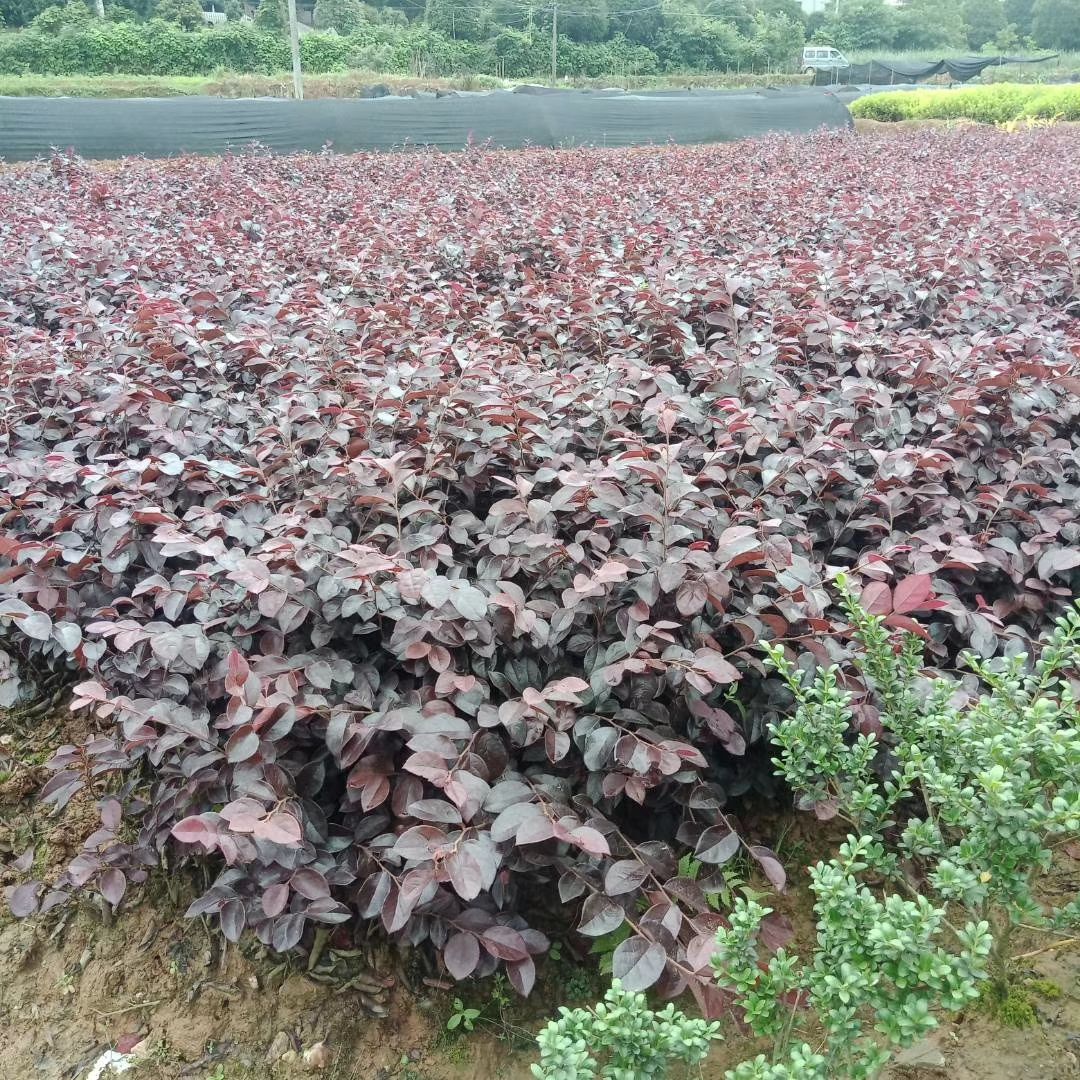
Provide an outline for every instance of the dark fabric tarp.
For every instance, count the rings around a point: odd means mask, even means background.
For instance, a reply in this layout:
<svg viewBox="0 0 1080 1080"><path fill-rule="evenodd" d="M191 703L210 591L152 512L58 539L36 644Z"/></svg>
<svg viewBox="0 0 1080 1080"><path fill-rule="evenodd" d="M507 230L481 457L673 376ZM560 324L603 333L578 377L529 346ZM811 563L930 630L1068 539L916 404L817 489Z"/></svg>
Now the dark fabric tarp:
<svg viewBox="0 0 1080 1080"><path fill-rule="evenodd" d="M240 100L211 98L133 99L0 98L0 158L14 162L48 154L53 147L72 148L85 157L102 159L131 155L158 157L182 153L215 154L257 143L278 152L317 151L329 142L336 151L385 150L416 144L457 151L471 141L505 147L591 145L623 146L673 142L686 144L725 141L772 132L806 132L822 127L849 127L853 122L845 105L831 92L801 89L754 92L651 94L564 91L546 94L499 92L426 98L390 97L366 100Z"/></svg>
<svg viewBox="0 0 1080 1080"><path fill-rule="evenodd" d="M815 70L814 85L823 86L838 83L857 85L885 85L911 83L945 73L955 82L965 82L981 74L987 67L1004 65L1041 63L1057 57L1058 53L1040 57L973 56L922 62L895 60L872 60L868 63L832 69Z"/></svg>

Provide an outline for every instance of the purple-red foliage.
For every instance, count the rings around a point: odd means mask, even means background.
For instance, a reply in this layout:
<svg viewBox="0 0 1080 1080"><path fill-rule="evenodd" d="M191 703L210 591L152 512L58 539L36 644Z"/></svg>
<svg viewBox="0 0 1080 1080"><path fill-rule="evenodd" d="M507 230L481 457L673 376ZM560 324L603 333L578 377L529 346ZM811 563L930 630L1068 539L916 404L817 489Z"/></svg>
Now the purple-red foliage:
<svg viewBox="0 0 1080 1080"><path fill-rule="evenodd" d="M1018 646L1070 592L1080 559L1079 154L1074 134L966 132L868 140L843 135L694 149L185 159L96 169L71 160L0 173L0 620L7 641L0 676L8 702L18 693L11 656L80 668L76 703L105 721L89 743L60 750L44 797L60 807L94 777L121 771L102 805L102 826L49 893L28 882L10 897L20 915L57 905L79 887L97 888L114 906L169 845L224 865L191 913L216 915L230 940L249 928L277 950L297 946L309 925L378 918L389 934L435 945L455 978L504 967L524 993L547 941L526 918L559 902L585 935L633 925L614 962L623 980L676 992L706 968L718 919L703 898L709 875L742 850L781 888L781 865L724 807L758 778L751 748L784 698L756 658L759 639L780 639L823 662L843 654L843 625L824 585L833 569L849 567L893 625L923 632L943 662L967 644L985 655ZM707 878L678 877L680 852L695 851Z"/></svg>

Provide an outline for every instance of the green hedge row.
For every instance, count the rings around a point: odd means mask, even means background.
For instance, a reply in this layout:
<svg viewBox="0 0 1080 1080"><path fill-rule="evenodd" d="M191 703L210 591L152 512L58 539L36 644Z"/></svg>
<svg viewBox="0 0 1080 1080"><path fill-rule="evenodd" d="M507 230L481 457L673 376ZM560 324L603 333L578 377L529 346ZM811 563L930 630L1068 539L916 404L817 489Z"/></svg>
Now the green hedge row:
<svg viewBox="0 0 1080 1080"><path fill-rule="evenodd" d="M76 32L53 36L30 31L0 36L0 73L11 74L101 75L119 73L169 75L207 75L222 69L269 74L290 67L289 42L242 24L188 33L170 24L155 21L145 24L101 24ZM347 65L351 39L312 34L301 40L303 62L311 72L326 72Z"/></svg>
<svg viewBox="0 0 1080 1080"><path fill-rule="evenodd" d="M1080 85L1048 86L1008 84L996 84L955 90L927 90L894 92L868 95L853 103L851 110L856 117L892 122L910 119L966 119L989 124L1002 124L1025 119L1043 119L1080 120Z"/></svg>
<svg viewBox="0 0 1080 1080"><path fill-rule="evenodd" d="M143 24L101 24L57 35L28 31L0 35L0 74L89 75L125 74L206 76L221 71L269 74L288 70L290 63L288 41L244 23L190 32L160 21ZM455 41L423 26L401 27L374 25L353 36L312 33L301 38L302 63L307 73L320 74L352 68L371 68L393 74L453 75L497 72L508 78L525 78L546 72L549 61L549 42L509 30L486 42ZM603 43L584 44L560 39L560 73L569 76L598 77L612 73L656 74L660 67L653 51L618 37Z"/></svg>

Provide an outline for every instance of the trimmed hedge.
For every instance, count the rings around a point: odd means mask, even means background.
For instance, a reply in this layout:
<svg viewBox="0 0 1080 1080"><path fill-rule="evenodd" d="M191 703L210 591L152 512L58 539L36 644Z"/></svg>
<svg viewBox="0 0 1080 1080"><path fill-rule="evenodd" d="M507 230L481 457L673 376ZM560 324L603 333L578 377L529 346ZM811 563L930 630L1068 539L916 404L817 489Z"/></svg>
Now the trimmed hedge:
<svg viewBox="0 0 1080 1080"><path fill-rule="evenodd" d="M966 119L989 124L1001 124L1024 119L1047 119L1080 120L1080 85L1052 86L997 84L956 90L936 90L904 91L869 95L853 103L851 110L856 117L888 122L910 119Z"/></svg>

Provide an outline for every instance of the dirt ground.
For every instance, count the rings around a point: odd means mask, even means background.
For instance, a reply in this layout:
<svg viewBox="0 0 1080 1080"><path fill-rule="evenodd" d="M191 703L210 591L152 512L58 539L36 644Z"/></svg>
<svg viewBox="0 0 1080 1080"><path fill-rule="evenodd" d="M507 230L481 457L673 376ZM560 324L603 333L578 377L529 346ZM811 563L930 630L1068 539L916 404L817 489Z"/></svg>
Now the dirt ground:
<svg viewBox="0 0 1080 1080"><path fill-rule="evenodd" d="M142 1080L283 1080L311 1075L334 1080L527 1080L534 1033L559 1000L582 1005L602 994L603 982L595 966L566 958L546 963L535 997L523 1004L497 984L465 984L449 992L397 979L388 996L386 1019L366 1015L354 991L337 992L307 979L300 964L283 972L278 961L226 943L200 921L182 918L195 880L160 873L143 890L132 889L108 926L91 906L24 922L0 913L0 1078L85 1080L107 1050L135 1051L129 1076ZM906 1066L894 1067L888 1076L957 1080L1062 1080L1080 1076L1080 948L1052 948L1024 961L1049 997L1033 993L1039 1023L1024 1030L1006 1029L977 1012L943 1026ZM47 774L42 765L52 747L81 735L77 720L51 719L33 724L33 734L0 718L0 888L22 879L11 863L32 845L36 876L55 876L98 823L94 804L77 797L60 818L47 816L33 798ZM733 1032L694 1076L719 1080L727 1068L758 1050L753 1042ZM796 923L795 946L812 938L807 898L797 892L776 904ZM793 881L800 878L793 863L809 858L812 833L796 820L787 831L786 856ZM457 995L483 1013L475 1032L462 1036L445 1030ZM1065 898L1080 886L1080 861L1065 857L1051 886ZM384 949L373 964L384 975L403 970L401 956ZM1047 949L1056 939L1041 936L1019 943L1020 952Z"/></svg>

